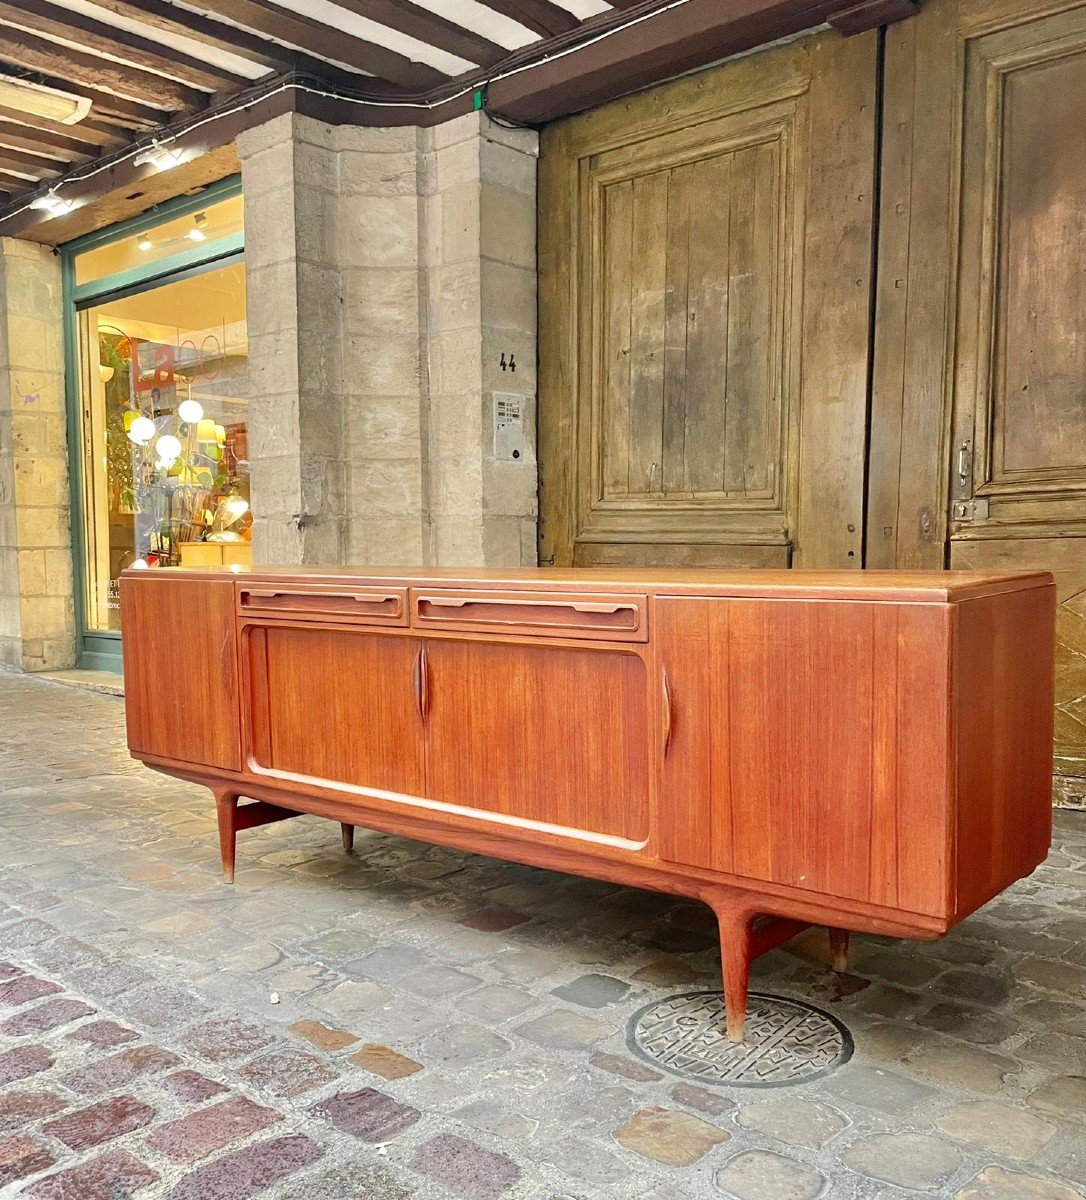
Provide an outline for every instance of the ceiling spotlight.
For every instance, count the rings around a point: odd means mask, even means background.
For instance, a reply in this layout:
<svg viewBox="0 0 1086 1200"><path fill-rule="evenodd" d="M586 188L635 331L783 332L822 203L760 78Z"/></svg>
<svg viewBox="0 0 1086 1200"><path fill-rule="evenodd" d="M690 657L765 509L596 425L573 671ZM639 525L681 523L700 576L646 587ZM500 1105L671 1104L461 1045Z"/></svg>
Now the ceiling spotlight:
<svg viewBox="0 0 1086 1200"><path fill-rule="evenodd" d="M151 250L153 247L153 241L146 233L138 237L137 244L138 249L145 252Z"/></svg>
<svg viewBox="0 0 1086 1200"><path fill-rule="evenodd" d="M194 227L185 236L190 240L196 242L201 242L206 240L206 236L205 227L207 223L207 217L205 212L197 212L194 217Z"/></svg>
<svg viewBox="0 0 1086 1200"><path fill-rule="evenodd" d="M181 164L184 160L184 154L165 141L155 139L151 145L136 156L133 161L136 166L150 165L159 171L164 171Z"/></svg>
<svg viewBox="0 0 1086 1200"><path fill-rule="evenodd" d="M52 217L58 217L71 211L75 206L74 201L67 199L62 199L57 193L55 189L51 189L43 195L37 197L30 202L30 207L36 210L48 212Z"/></svg>

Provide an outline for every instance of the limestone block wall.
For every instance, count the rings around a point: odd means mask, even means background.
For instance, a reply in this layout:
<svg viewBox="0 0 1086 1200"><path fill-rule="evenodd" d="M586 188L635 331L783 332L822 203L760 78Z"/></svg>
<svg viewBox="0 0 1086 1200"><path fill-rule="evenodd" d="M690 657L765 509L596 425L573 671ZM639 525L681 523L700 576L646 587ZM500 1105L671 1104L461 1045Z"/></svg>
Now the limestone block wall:
<svg viewBox="0 0 1086 1200"><path fill-rule="evenodd" d="M43 246L14 239L0 239L0 663L28 670L57 669L73 666L75 649L66 426L64 402L63 309L59 259Z"/></svg>
<svg viewBox="0 0 1086 1200"><path fill-rule="evenodd" d="M525 394L529 444L534 447L535 357L535 203L536 139L534 133L500 129L479 113L434 129L329 127L306 117L286 115L238 139L245 195L251 377L254 391L250 441L256 526L254 551L257 561L369 563L375 565L518 565L535 562L536 471L533 452L516 462L497 462L492 451L493 391Z"/></svg>

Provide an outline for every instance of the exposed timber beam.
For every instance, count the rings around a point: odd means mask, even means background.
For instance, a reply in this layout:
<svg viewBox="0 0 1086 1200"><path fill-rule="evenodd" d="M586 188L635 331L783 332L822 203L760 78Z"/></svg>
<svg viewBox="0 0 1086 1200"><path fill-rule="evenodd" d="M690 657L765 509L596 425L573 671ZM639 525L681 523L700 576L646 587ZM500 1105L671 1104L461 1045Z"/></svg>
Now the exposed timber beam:
<svg viewBox="0 0 1086 1200"><path fill-rule="evenodd" d="M28 173L44 177L51 172L54 176L67 169L68 162L45 156L41 153L29 153L20 148L12 147L6 143L4 136L0 131L0 161L13 164L19 163L25 167Z"/></svg>
<svg viewBox="0 0 1086 1200"><path fill-rule="evenodd" d="M141 128L151 128L168 119L167 110L116 96L109 92L64 78L39 72L30 73L4 60L6 44L0 40L0 81L34 82L62 92L90 99L96 116L112 124Z"/></svg>
<svg viewBox="0 0 1086 1200"><path fill-rule="evenodd" d="M569 32L579 27L580 23L571 13L548 0L479 0L487 7L503 15L532 30L543 37Z"/></svg>
<svg viewBox="0 0 1086 1200"><path fill-rule="evenodd" d="M183 83L215 92L236 88L249 81L209 63L195 59L173 48L165 41L156 42L124 29L95 20L80 12L41 0L4 0L0 5L0 22L55 39L61 39L93 52L108 55L154 73L167 75Z"/></svg>
<svg viewBox="0 0 1086 1200"><path fill-rule="evenodd" d="M104 123L88 118L74 125L65 124L5 106L0 106L0 121L7 126L16 126L27 136L47 147L67 152L84 153L90 148L114 147L124 139L116 129Z"/></svg>
<svg viewBox="0 0 1086 1200"><path fill-rule="evenodd" d="M85 147L73 141L70 146L64 147L51 144L49 140L49 133L0 119L0 145L9 153L13 150L26 151L70 163L86 162L91 156Z"/></svg>
<svg viewBox="0 0 1086 1200"><path fill-rule="evenodd" d="M406 0L334 0L337 5L359 16L364 17L481 66L490 66L508 55L508 51L502 46L439 15Z"/></svg>
<svg viewBox="0 0 1086 1200"><path fill-rule="evenodd" d="M28 70L66 79L83 86L105 90L117 96L146 103L175 112L196 110L206 105L208 94L172 79L129 66L49 40L5 24L0 29L0 53L6 61Z"/></svg>

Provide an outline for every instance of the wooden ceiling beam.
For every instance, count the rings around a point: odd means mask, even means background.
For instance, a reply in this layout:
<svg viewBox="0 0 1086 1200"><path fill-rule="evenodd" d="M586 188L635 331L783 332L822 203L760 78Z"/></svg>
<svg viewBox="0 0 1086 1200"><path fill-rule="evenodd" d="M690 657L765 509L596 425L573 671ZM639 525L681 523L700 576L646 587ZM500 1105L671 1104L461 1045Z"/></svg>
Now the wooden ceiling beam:
<svg viewBox="0 0 1086 1200"><path fill-rule="evenodd" d="M0 105L0 123L23 136L30 137L44 145L61 151L73 151L77 153L94 152L99 148L114 147L125 139L114 128L89 117L74 125L68 125L5 106Z"/></svg>
<svg viewBox="0 0 1086 1200"><path fill-rule="evenodd" d="M349 36L303 14L263 0L202 0L202 8L205 12L237 23L264 36L297 47L309 55L327 56L351 68L408 88L429 88L446 81L448 77L437 70L380 46Z"/></svg>
<svg viewBox="0 0 1086 1200"><path fill-rule="evenodd" d="M169 118L166 111L71 80L37 71L30 73L16 64L8 63L4 57L7 47L7 42L0 42L0 82L34 82L61 92L89 99L96 117L112 125L137 128L153 128Z"/></svg>
<svg viewBox="0 0 1086 1200"><path fill-rule="evenodd" d="M0 25L0 52L5 60L27 70L50 75L99 90L103 89L120 97L142 102L173 112L195 111L206 105L208 94L166 77L157 75L54 42L5 24Z"/></svg>
<svg viewBox="0 0 1086 1200"><path fill-rule="evenodd" d="M86 161L91 157L86 147L74 142L70 146L64 147L53 145L48 141L49 135L46 131L38 130L0 119L0 146L10 149L22 150L49 156L72 164Z"/></svg>
<svg viewBox="0 0 1086 1200"><path fill-rule="evenodd" d="M0 130L0 156L5 162L25 164L29 174L39 174L37 167L59 173L67 169L70 164L68 161L44 156L44 152L40 150L38 152L28 151L23 147L14 147L7 143L9 141Z"/></svg>
<svg viewBox="0 0 1086 1200"><path fill-rule="evenodd" d="M26 156L18 158L12 158L0 146L0 172L15 176L21 182L32 186L35 180L39 182L57 179L62 172L57 168L62 164L54 164L51 169L46 159L38 159L42 167L28 167L23 160Z"/></svg>
<svg viewBox="0 0 1086 1200"><path fill-rule="evenodd" d="M351 12L481 66L490 66L506 57L508 52L504 47L407 0L334 0L338 6Z"/></svg>
<svg viewBox="0 0 1086 1200"><path fill-rule="evenodd" d="M580 26L581 22L569 12L548 0L480 0L485 6L530 29L543 37L570 32Z"/></svg>
<svg viewBox="0 0 1086 1200"><path fill-rule="evenodd" d="M156 42L126 30L100 22L79 12L41 0L4 0L0 5L0 22L56 39L64 39L92 52L109 55L153 73L166 75L187 84L214 92L233 90L249 81L209 63L195 59L175 49L164 41Z"/></svg>

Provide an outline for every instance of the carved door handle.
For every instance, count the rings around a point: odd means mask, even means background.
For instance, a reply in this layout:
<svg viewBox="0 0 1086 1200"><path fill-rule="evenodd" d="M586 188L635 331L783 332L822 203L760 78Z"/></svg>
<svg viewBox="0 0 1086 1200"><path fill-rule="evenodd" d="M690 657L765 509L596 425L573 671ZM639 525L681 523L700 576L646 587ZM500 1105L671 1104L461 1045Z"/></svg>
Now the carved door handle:
<svg viewBox="0 0 1086 1200"><path fill-rule="evenodd" d="M670 745L672 730L672 699L668 675L665 667L661 671L662 685L663 735L662 754L665 759Z"/></svg>
<svg viewBox="0 0 1086 1200"><path fill-rule="evenodd" d="M421 719L425 722L427 718L429 709L429 674L426 648L424 644L419 650L416 656L413 668L413 687L415 702Z"/></svg>

